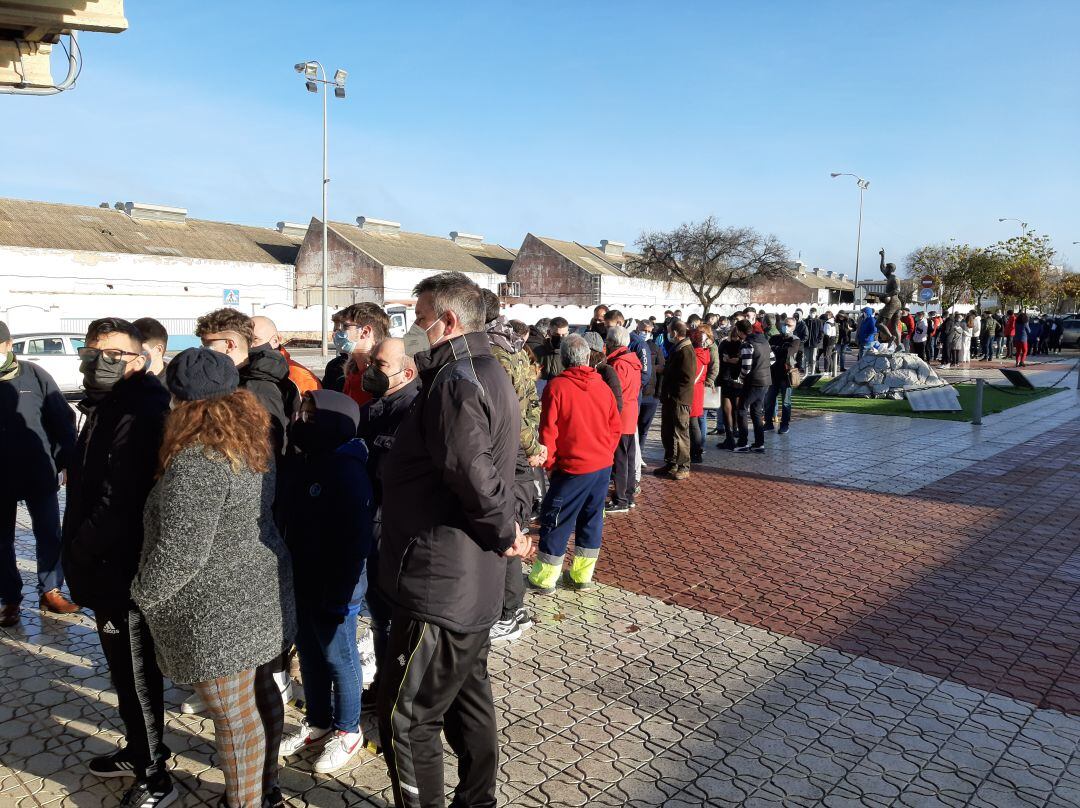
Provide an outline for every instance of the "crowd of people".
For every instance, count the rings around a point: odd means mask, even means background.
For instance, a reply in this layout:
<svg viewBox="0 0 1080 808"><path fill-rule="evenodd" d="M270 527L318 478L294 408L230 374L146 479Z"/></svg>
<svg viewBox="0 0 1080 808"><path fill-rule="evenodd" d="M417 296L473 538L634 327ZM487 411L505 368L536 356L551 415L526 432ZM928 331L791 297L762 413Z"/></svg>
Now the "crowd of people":
<svg viewBox="0 0 1080 808"><path fill-rule="evenodd" d="M374 303L353 304L333 315L335 355L320 378L290 357L272 320L225 308L199 318L195 331L202 344L167 359L168 335L158 320L106 317L90 323L80 355L85 394L75 414L47 372L14 356L9 329L0 322L0 437L18 474L6 485L0 565L0 624L18 623L23 588L14 553L16 505L25 501L35 538L40 606L57 614L91 608L124 728L124 745L87 763L97 776L133 778L121 805L161 808L176 799L164 736L164 677L194 690L186 705L212 717L227 808L281 805L278 761L312 749L318 773L340 770L365 746L360 715L373 711L395 801L401 806L444 805L442 732L460 760L455 805L494 805L498 747L487 663L489 644L514 640L533 624L523 594L592 588L606 516L630 512L639 502L643 444L658 412L664 458L655 475L683 481L703 458L709 434L720 436L719 449L764 453L766 431L791 429L791 392L804 374L844 364L854 334L861 349L873 340L872 310L860 322L843 312L775 314L748 308L729 317L668 312L629 324L620 311L600 305L581 334L560 316L530 325L502 317L498 298L458 273L442 273L416 285L415 323L403 339L390 338L388 314ZM996 353L997 327L919 315L900 339L927 358L952 349L956 328L988 336L970 348ZM296 649L307 715L298 729L285 735L283 702L288 700L288 658ZM366 609L378 672L366 688L357 642L358 616ZM999 330L1018 347L1042 339L1024 315L1007 315ZM527 576L521 573L535 530L539 544ZM67 486L62 520L57 486Z"/></svg>

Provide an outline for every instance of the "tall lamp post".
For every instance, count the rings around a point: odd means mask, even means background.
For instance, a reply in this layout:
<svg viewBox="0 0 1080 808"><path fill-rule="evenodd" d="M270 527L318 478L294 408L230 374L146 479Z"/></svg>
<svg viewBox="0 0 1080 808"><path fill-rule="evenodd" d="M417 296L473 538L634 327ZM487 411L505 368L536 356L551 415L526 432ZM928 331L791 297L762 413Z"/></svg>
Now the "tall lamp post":
<svg viewBox="0 0 1080 808"><path fill-rule="evenodd" d="M861 242L861 227L863 211L863 199L864 193L869 187L869 181L851 173L834 172L829 175L833 178L844 176L849 176L856 179L859 190L859 211L857 233L857 242L853 301L858 305L859 285L859 277Z"/></svg>
<svg viewBox="0 0 1080 808"><path fill-rule="evenodd" d="M1006 218L998 218L998 223L1011 222L1015 222L1021 225L1022 234L1026 234L1028 229L1028 223L1027 223L1015 218Z"/></svg>
<svg viewBox="0 0 1080 808"><path fill-rule="evenodd" d="M322 94L323 108L323 156L322 179L322 248L321 343L321 351L324 358L328 356L328 250L327 241L328 221L327 217L328 165L327 91L330 86L334 86L334 95L338 98L344 98L347 70L336 69L332 80L327 79L326 72L321 63L314 59L294 65L296 72L304 76L306 89L313 93L318 93L320 84L325 86Z"/></svg>

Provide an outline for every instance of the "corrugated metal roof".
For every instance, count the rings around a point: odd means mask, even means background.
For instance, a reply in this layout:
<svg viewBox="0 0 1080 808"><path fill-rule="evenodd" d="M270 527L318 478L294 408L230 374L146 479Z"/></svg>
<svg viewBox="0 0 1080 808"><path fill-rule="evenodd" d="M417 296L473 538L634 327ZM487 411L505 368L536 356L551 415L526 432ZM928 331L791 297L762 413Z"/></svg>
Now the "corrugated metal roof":
<svg viewBox="0 0 1080 808"><path fill-rule="evenodd" d="M540 241L588 273L606 275L627 276L624 268L626 253L621 261L613 256L605 256L602 250L575 242L566 241L545 237L536 237Z"/></svg>
<svg viewBox="0 0 1080 808"><path fill-rule="evenodd" d="M473 248L464 248L445 238L401 231L389 233L364 231L358 225L331 221L331 229L385 266L405 267L443 271L457 271L469 273L486 273L499 272L504 275L513 259L513 254L497 245L483 245ZM487 262L498 263L498 259L506 260L506 271L501 271Z"/></svg>
<svg viewBox="0 0 1080 808"><path fill-rule="evenodd" d="M123 212L112 209L14 199L0 198L0 246L181 257L255 263L294 264L301 238L281 234L274 229L194 219L175 222L133 219Z"/></svg>
<svg viewBox="0 0 1080 808"><path fill-rule="evenodd" d="M854 283L850 281L841 281L837 276L827 277L808 273L791 276L797 281L810 288L823 288L850 291L854 291Z"/></svg>

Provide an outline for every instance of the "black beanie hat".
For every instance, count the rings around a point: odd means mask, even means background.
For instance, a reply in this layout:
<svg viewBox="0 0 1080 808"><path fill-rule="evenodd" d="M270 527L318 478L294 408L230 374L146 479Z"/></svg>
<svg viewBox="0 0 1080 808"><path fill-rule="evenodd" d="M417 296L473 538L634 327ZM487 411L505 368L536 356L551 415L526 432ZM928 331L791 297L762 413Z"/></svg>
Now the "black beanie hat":
<svg viewBox="0 0 1080 808"><path fill-rule="evenodd" d="M239 373L232 359L228 355L205 348L188 348L180 353L168 363L166 370L166 385L173 396L182 401L192 401L223 397L235 391L239 383Z"/></svg>

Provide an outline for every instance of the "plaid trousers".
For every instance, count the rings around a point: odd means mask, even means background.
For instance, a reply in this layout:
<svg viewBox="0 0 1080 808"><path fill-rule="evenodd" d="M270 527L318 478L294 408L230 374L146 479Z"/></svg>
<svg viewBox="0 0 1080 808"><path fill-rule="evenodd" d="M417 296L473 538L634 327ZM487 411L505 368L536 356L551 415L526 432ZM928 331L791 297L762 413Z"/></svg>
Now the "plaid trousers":
<svg viewBox="0 0 1080 808"><path fill-rule="evenodd" d="M277 773L279 749L283 730L284 710L281 694L273 677L275 672L281 669L281 659L276 659L253 670L245 670L233 675L194 684L194 688L205 704L214 724L219 765L223 771L226 787L226 800L229 808L262 808L264 795L269 796L277 789Z"/></svg>

